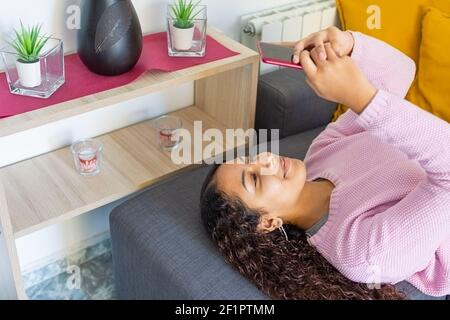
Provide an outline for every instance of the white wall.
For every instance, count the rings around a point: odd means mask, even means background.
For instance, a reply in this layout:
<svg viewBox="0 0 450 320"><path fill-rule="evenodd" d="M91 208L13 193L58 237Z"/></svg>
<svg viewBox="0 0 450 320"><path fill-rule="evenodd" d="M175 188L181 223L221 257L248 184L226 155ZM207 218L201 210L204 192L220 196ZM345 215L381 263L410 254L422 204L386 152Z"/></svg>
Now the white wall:
<svg viewBox="0 0 450 320"><path fill-rule="evenodd" d="M88 238L104 232L108 227L108 216L111 206L107 206L82 217L45 229L28 236L23 237L17 241L20 260L23 267L27 267L46 257L74 246ZM76 31L66 29L67 7L73 4L78 4L80 0L18 0L12 1L0 0L0 44L11 31L11 27L17 27L20 19L26 24L43 23L43 29L48 33L64 39L66 52L74 51L76 47ZM239 19L241 15L293 2L293 0L202 0L208 7L208 15L209 23L220 29L230 36L237 40L239 39ZM165 19L166 5L172 1L164 0L132 0L138 13L144 33L160 31L165 30ZM187 92L183 95L181 103L179 98L174 101L170 92L163 92L158 96L150 95L137 100L124 103L116 107L117 112L123 112L131 106L142 105L158 102L158 114L180 107L180 104L189 105L192 99L192 92ZM42 154L49 148L47 141L52 140L57 140L62 144L72 137L67 135L77 136L98 133L94 130L82 133L77 131L70 122L49 124L46 128L40 128L46 133L39 135L41 139L34 144L42 147ZM138 108L143 115L141 118L127 115L128 122L136 122L146 117L155 116L155 112L145 112ZM27 140L29 144L33 144L29 139L38 139L36 134L30 132L28 137L19 137ZM3 141L2 151L8 146L7 142ZM62 137L62 124L67 134ZM123 127L126 123L115 124ZM19 139L11 137L11 146L14 139Z"/></svg>
<svg viewBox="0 0 450 320"><path fill-rule="evenodd" d="M72 52L76 47L75 32L66 28L65 25L67 15L66 11L68 7L73 4L79 4L80 0L18 0L12 1L4 0L0 0L0 43L11 30L11 27L19 25L19 19L26 23L43 23L43 29L57 37L62 37L65 42L65 49ZM209 23L220 29L230 36L237 40L239 39L239 17L242 15L288 3L297 2L296 0L203 0L202 3L208 6L208 17ZM165 30L165 17L167 4L173 2L169 0L132 0L137 12L144 32L152 32Z"/></svg>

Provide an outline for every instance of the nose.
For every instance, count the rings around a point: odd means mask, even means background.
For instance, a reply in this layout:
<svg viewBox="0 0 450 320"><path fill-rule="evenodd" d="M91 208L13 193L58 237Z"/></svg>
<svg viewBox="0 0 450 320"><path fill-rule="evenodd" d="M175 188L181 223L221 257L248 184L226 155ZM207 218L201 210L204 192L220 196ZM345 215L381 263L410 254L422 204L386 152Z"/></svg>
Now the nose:
<svg viewBox="0 0 450 320"><path fill-rule="evenodd" d="M264 152L259 154L258 154L255 159L257 164L264 166L270 165L273 161L274 155L270 152Z"/></svg>
<svg viewBox="0 0 450 320"><path fill-rule="evenodd" d="M267 175L275 174L277 172L278 164L278 156L270 152L265 152L257 155L255 163L255 165L262 175L266 174Z"/></svg>

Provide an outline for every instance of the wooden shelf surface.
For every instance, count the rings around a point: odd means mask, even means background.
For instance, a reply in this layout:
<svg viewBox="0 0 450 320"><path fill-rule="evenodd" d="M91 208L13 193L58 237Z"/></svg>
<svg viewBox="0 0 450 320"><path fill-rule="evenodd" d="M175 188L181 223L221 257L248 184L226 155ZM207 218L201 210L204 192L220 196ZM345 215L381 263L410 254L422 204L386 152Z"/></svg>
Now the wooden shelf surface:
<svg viewBox="0 0 450 320"><path fill-rule="evenodd" d="M188 68L173 72L146 72L135 81L127 85L98 93L51 106L0 120L0 138L50 123L112 105L151 93L163 90L170 87L192 81L201 79L226 71L238 68L258 61L259 57L256 52L229 38L212 27L208 27L208 34L218 41L226 47L241 54L235 56Z"/></svg>
<svg viewBox="0 0 450 320"><path fill-rule="evenodd" d="M82 177L75 171L73 159L69 147L64 148L32 158L0 169L0 179L4 186L15 239L51 224L71 218L119 199L190 167L192 165L175 165L170 158L170 152L164 151L158 146L154 126L154 120L148 120L143 122L97 137L104 147L101 171L98 176L90 177ZM189 129L193 138L194 120L202 120L202 128L203 132L209 128L221 129L225 138L225 126L212 118L195 106L191 106L172 113L182 119L184 128ZM222 147L225 151L234 149L232 145ZM241 140L237 143L242 146L246 142Z"/></svg>

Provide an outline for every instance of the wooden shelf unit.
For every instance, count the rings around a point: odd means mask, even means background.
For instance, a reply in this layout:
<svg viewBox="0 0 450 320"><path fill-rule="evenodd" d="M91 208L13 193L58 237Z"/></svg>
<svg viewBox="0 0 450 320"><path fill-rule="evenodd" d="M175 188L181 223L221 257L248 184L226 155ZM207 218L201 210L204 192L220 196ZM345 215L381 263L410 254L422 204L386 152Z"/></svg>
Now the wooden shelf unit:
<svg viewBox="0 0 450 320"><path fill-rule="evenodd" d="M0 175L0 298L26 298L21 277L15 242L16 238L29 234L50 225L73 218L140 190L177 173L190 169L193 165L175 165L170 158L170 153L161 150L157 144L152 120L148 120L97 137L104 145L101 174L94 177L83 177L76 174L69 146L1 168ZM241 53L236 56L170 73L148 72L134 82L125 86L13 117L0 120L0 138L26 130L109 106L176 85L194 81L195 105L173 112L183 120L183 127L193 132L193 122L201 119L204 131L209 128L216 128L224 132L228 128L253 128L255 115L257 82L259 71L259 57L257 53L228 38L210 27L209 34L228 48ZM222 149L226 151L235 148L229 144ZM238 141L242 146L245 141Z"/></svg>

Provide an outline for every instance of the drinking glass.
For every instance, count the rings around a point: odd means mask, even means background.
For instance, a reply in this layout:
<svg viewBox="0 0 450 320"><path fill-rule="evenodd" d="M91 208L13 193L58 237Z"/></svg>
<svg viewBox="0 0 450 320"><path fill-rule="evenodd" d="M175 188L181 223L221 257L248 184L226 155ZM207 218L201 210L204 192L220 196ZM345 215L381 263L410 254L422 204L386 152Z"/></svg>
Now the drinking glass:
<svg viewBox="0 0 450 320"><path fill-rule="evenodd" d="M71 151L73 156L76 169L80 175L87 176L92 176L97 175L100 171L100 166L101 158L103 147L101 143L95 140L91 139L85 139L74 142L71 146Z"/></svg>
<svg viewBox="0 0 450 320"><path fill-rule="evenodd" d="M177 147L180 142L180 138L176 131L182 127L182 121L180 118L173 116L161 116L155 120L156 132L159 145L166 151L171 150Z"/></svg>

